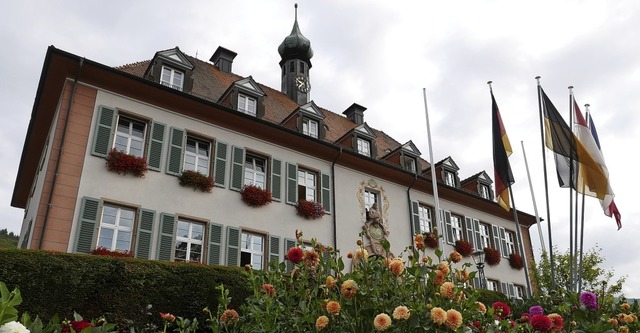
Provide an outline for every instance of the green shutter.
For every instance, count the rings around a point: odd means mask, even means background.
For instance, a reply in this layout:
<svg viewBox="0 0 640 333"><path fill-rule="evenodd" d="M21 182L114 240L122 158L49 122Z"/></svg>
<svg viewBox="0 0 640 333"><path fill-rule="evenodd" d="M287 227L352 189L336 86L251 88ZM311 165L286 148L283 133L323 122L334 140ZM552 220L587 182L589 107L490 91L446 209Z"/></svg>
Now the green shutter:
<svg viewBox="0 0 640 333"><path fill-rule="evenodd" d="M474 228L475 238L476 243L475 246L476 250L482 250L483 244L482 246L482 241L480 228L480 224L479 220L475 219L473 219Z"/></svg>
<svg viewBox="0 0 640 333"><path fill-rule="evenodd" d="M269 238L269 250L270 248L269 257L269 262L275 261L277 263L281 262L280 261L280 237L278 236L270 235Z"/></svg>
<svg viewBox="0 0 640 333"><path fill-rule="evenodd" d="M76 244L76 252L81 253L90 253L92 249L96 229L99 216L100 206L100 199L85 197L82 200L79 219L79 223Z"/></svg>
<svg viewBox="0 0 640 333"><path fill-rule="evenodd" d="M233 145L232 150L231 180L230 189L238 191L241 191L243 184L243 168L245 161L245 150L242 148Z"/></svg>
<svg viewBox="0 0 640 333"><path fill-rule="evenodd" d="M423 232L420 228L419 206L419 203L416 201L412 201L411 204L411 208L412 221L414 230L414 234L417 234Z"/></svg>
<svg viewBox="0 0 640 333"><path fill-rule="evenodd" d="M172 127L170 133L170 141L168 157L166 169L166 173L169 174L179 176L182 170L182 160L184 141L184 130Z"/></svg>
<svg viewBox="0 0 640 333"><path fill-rule="evenodd" d="M228 146L225 142L216 141L216 145L214 169L214 176L215 186L225 188L226 186L226 166Z"/></svg>
<svg viewBox="0 0 640 333"><path fill-rule="evenodd" d="M281 201L281 196L282 198L281 192L282 170L282 161L274 158L271 158L271 187L272 199L275 201Z"/></svg>
<svg viewBox="0 0 640 333"><path fill-rule="evenodd" d="M147 159L148 163L148 169L156 171L160 171L161 160L162 154L165 131L166 125L158 122L153 121L151 126L151 130L150 141L148 149Z"/></svg>
<svg viewBox="0 0 640 333"><path fill-rule="evenodd" d="M139 220L137 236L136 245L135 255L137 258L150 259L151 247L151 241L153 229L155 218L155 211L145 209L141 209L139 213Z"/></svg>
<svg viewBox="0 0 640 333"><path fill-rule="evenodd" d="M452 244L454 244L454 240L452 228L451 214L448 210L444 212L445 218L445 224L447 243Z"/></svg>
<svg viewBox="0 0 640 333"><path fill-rule="evenodd" d="M176 217L170 214L162 213L160 220L160 227L158 247L158 255L157 257L159 260L170 261L173 259L173 252L175 240L175 223Z"/></svg>
<svg viewBox="0 0 640 333"><path fill-rule="evenodd" d="M102 106L100 106L94 132L94 140L91 152L92 155L102 157L106 157L110 149L112 130L114 126L116 111L113 109Z"/></svg>
<svg viewBox="0 0 640 333"><path fill-rule="evenodd" d="M209 265L221 265L221 253L222 239L222 235L223 225L215 223L210 223L209 247L208 254L208 261L207 261Z"/></svg>
<svg viewBox="0 0 640 333"><path fill-rule="evenodd" d="M506 241L506 233L504 228L502 227L500 227L500 243L502 254L503 257L508 258L508 251Z"/></svg>
<svg viewBox="0 0 640 333"><path fill-rule="evenodd" d="M499 251L500 251L500 242L499 229L496 225L492 225L493 241L493 248Z"/></svg>
<svg viewBox="0 0 640 333"><path fill-rule="evenodd" d="M321 197L322 201L321 201L324 207L326 213L330 214L331 212L331 176L327 174L322 174L321 177L322 194Z"/></svg>
<svg viewBox="0 0 640 333"><path fill-rule="evenodd" d="M290 239L286 238L284 242L284 253L287 254L289 249L296 246L296 240L294 239ZM294 266L289 260L286 260L286 270L288 271L292 271Z"/></svg>
<svg viewBox="0 0 640 333"><path fill-rule="evenodd" d="M291 204L296 204L298 196L297 189L298 191L297 184L297 164L286 163L287 175L286 199L286 203Z"/></svg>
<svg viewBox="0 0 640 333"><path fill-rule="evenodd" d="M472 218L468 217L465 217L465 227L467 234L467 240L474 248L476 243L474 240L474 234L473 223Z"/></svg>
<svg viewBox="0 0 640 333"><path fill-rule="evenodd" d="M240 265L240 251L241 233L239 228L235 227L227 226L227 242L226 265L229 266L236 266L236 267Z"/></svg>

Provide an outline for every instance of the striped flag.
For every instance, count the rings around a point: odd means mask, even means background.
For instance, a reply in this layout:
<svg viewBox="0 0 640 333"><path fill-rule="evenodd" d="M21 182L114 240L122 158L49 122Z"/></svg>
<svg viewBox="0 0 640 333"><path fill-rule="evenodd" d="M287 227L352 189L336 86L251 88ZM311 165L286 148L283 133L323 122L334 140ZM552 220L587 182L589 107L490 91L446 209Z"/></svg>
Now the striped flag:
<svg viewBox="0 0 640 333"><path fill-rule="evenodd" d="M509 186L515 182L508 159L509 155L513 152L497 106L493 93L491 91L492 105L492 123L493 145L494 172L495 182L495 192L498 204L506 210L510 211Z"/></svg>

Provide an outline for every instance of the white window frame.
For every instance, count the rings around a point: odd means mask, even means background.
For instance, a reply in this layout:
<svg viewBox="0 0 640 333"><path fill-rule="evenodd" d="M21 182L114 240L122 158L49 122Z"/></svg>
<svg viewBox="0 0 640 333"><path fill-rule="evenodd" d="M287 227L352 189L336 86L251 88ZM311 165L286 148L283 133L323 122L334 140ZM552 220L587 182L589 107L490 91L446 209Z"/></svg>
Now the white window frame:
<svg viewBox="0 0 640 333"><path fill-rule="evenodd" d="M488 185L482 184L480 186L480 193L481 197L485 198L486 199L490 199L490 193Z"/></svg>
<svg viewBox="0 0 640 333"><path fill-rule="evenodd" d="M257 101L255 98L242 94L238 94L238 111L239 111L248 115L255 116L256 116L257 105ZM253 105L251 105L251 102L253 102Z"/></svg>
<svg viewBox="0 0 640 333"><path fill-rule="evenodd" d="M517 253L515 246L515 233L511 231L507 230L505 230L505 241L507 252L507 256L508 256L513 253Z"/></svg>
<svg viewBox="0 0 640 333"><path fill-rule="evenodd" d="M524 288L523 286L514 284L514 297L517 299L524 299Z"/></svg>
<svg viewBox="0 0 640 333"><path fill-rule="evenodd" d="M411 172L416 172L417 167L416 166L416 160L413 158L409 157L405 157L405 169Z"/></svg>
<svg viewBox="0 0 640 333"><path fill-rule="evenodd" d="M357 137L357 152L362 155L370 157L371 155L371 144L368 140L361 138Z"/></svg>
<svg viewBox="0 0 640 333"><path fill-rule="evenodd" d="M172 88L181 91L183 90L184 72L175 69L164 65L162 67L161 79L160 80L161 84Z"/></svg>
<svg viewBox="0 0 640 333"><path fill-rule="evenodd" d="M266 244L265 244L267 237L261 234L242 231L241 236L241 258L240 265L243 266L246 264L250 264L253 269L262 270L264 267L264 260L266 256L265 252ZM243 262L242 257L245 253L251 256L250 263ZM261 242L260 245L261 249L257 250L253 248L254 243L258 238Z"/></svg>
<svg viewBox="0 0 640 333"><path fill-rule="evenodd" d="M115 136L112 147L127 154L130 154L139 157L144 157L145 145L145 140L148 126L147 122L143 121L124 115L119 115L116 124L116 129ZM134 126L136 123L144 126L142 133L142 137L134 134ZM140 153L132 152L132 143L140 143ZM120 121L128 121L126 128L126 132L121 130ZM126 144L123 145L118 143L119 140L126 140ZM116 146L123 146L124 149L120 149Z"/></svg>
<svg viewBox="0 0 640 333"><path fill-rule="evenodd" d="M298 193L299 199L303 199L312 202L316 202L317 198L317 173L300 168L298 168Z"/></svg>
<svg viewBox="0 0 640 333"><path fill-rule="evenodd" d="M483 249L487 247L491 247L491 238L490 229L491 229L490 225L483 223L479 223L479 229L480 244L482 248Z"/></svg>
<svg viewBox="0 0 640 333"><path fill-rule="evenodd" d="M431 208L427 206L421 205L418 206L419 224L420 229L419 231L420 233L431 232L432 228Z"/></svg>
<svg viewBox="0 0 640 333"><path fill-rule="evenodd" d="M319 124L317 121L307 118L303 118L303 134L310 136L314 138L318 138L318 132Z"/></svg>
<svg viewBox="0 0 640 333"><path fill-rule="evenodd" d="M374 191L366 189L365 189L364 193L364 197L365 209L368 211L374 203L378 203L379 202L378 197L378 193ZM378 205L378 209L381 209L380 205Z"/></svg>
<svg viewBox="0 0 640 333"><path fill-rule="evenodd" d="M496 291L496 292L500 292L499 288L500 284L499 281L488 279L486 281L487 290Z"/></svg>
<svg viewBox="0 0 640 333"><path fill-rule="evenodd" d="M442 172L444 172L445 184L451 186L455 187L456 183L455 182L455 176L453 172L447 171L446 170Z"/></svg>
<svg viewBox="0 0 640 333"><path fill-rule="evenodd" d="M267 159L263 157L253 154L247 153L245 157L244 170L244 176L243 185L255 185L263 189L267 189ZM263 171L259 170L257 162L262 162Z"/></svg>
<svg viewBox="0 0 640 333"><path fill-rule="evenodd" d="M203 260L205 247L204 238L206 234L206 227L204 223L183 219L178 219L177 226L175 246L174 251L174 255L175 261L193 262L202 262ZM184 259L179 259L177 254L178 248L179 243L187 243L186 251ZM200 246L200 256L199 260L191 260L192 245ZM194 237L194 231L196 225L201 228L200 238ZM187 232L186 237L179 234L179 230L186 230ZM187 224L187 229L181 228L181 224Z"/></svg>
<svg viewBox="0 0 640 333"><path fill-rule="evenodd" d="M211 149L212 145L210 141L205 140L192 136L187 136L187 140L185 146L185 153L183 167L184 170L190 170L199 172L207 176L211 175L210 174L210 167ZM206 150L206 155L201 154L201 146L205 146L203 145L207 145ZM192 145L194 151L189 151L190 141L193 141L194 145ZM192 159L193 161L192 165L187 160Z"/></svg>
<svg viewBox="0 0 640 333"><path fill-rule="evenodd" d="M133 238L133 233L136 221L136 210L132 208L109 204L104 204L102 208L100 226L97 239L97 247L104 247L112 251L131 251ZM115 209L114 224L105 223L105 209ZM118 237L125 233L128 233L128 248L118 248ZM121 224L124 221L123 216L123 212L131 212L131 225L129 226ZM112 232L109 246L103 243L101 239L105 239L104 234L107 230L111 230Z"/></svg>
<svg viewBox="0 0 640 333"><path fill-rule="evenodd" d="M451 214L451 227L453 239L454 242L458 240L464 240L464 231L461 217L457 215Z"/></svg>

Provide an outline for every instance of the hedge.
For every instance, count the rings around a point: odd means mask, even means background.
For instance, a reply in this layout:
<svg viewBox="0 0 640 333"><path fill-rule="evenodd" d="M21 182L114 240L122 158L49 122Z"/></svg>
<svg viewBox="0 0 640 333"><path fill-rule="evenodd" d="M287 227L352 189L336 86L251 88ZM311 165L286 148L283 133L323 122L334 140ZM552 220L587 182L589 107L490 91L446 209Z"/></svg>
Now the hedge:
<svg viewBox="0 0 640 333"><path fill-rule="evenodd" d="M86 318L96 318L104 314L109 322L124 323L132 321L138 325L146 323L160 323L158 312L167 312L190 319L195 318L203 324L208 316L203 313L205 306L216 311L220 292L215 288L224 283L232 300L230 308L238 309L240 305L251 292L245 271L238 267L209 266L197 264L165 262L150 260L17 249L0 249L0 278L10 290L18 287L24 300L17 310L39 316L46 321L56 314L62 319L72 319L74 311ZM148 305L152 306L151 310L146 310Z"/></svg>

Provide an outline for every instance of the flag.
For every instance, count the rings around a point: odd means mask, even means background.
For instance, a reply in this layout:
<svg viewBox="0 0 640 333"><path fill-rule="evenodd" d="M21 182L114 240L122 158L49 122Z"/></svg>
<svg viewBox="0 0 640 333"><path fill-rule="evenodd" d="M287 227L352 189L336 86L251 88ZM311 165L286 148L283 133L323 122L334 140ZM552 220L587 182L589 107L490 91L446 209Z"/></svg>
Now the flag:
<svg viewBox="0 0 640 333"><path fill-rule="evenodd" d="M498 107L492 92L491 91L492 105L492 123L493 145L494 170L495 184L495 191L498 204L506 210L510 211L509 190L510 185L515 183L508 159L509 155L513 152L505 129L500 115Z"/></svg>
<svg viewBox="0 0 640 333"><path fill-rule="evenodd" d="M600 200L604 213L606 216L610 217L614 216L619 230L622 226L621 221L621 215L613 198L613 192L610 200ZM595 143L602 157L602 162L604 167L604 158L602 154L601 148L595 125L591 116L589 112L587 112L586 117L586 124Z"/></svg>
<svg viewBox="0 0 640 333"><path fill-rule="evenodd" d="M578 172L575 186L575 190L586 195L593 196L603 200L607 194L608 184L608 179L602 168L594 159L586 148L571 130L540 86L543 103L545 126L545 143L548 148L558 154L577 162Z"/></svg>

